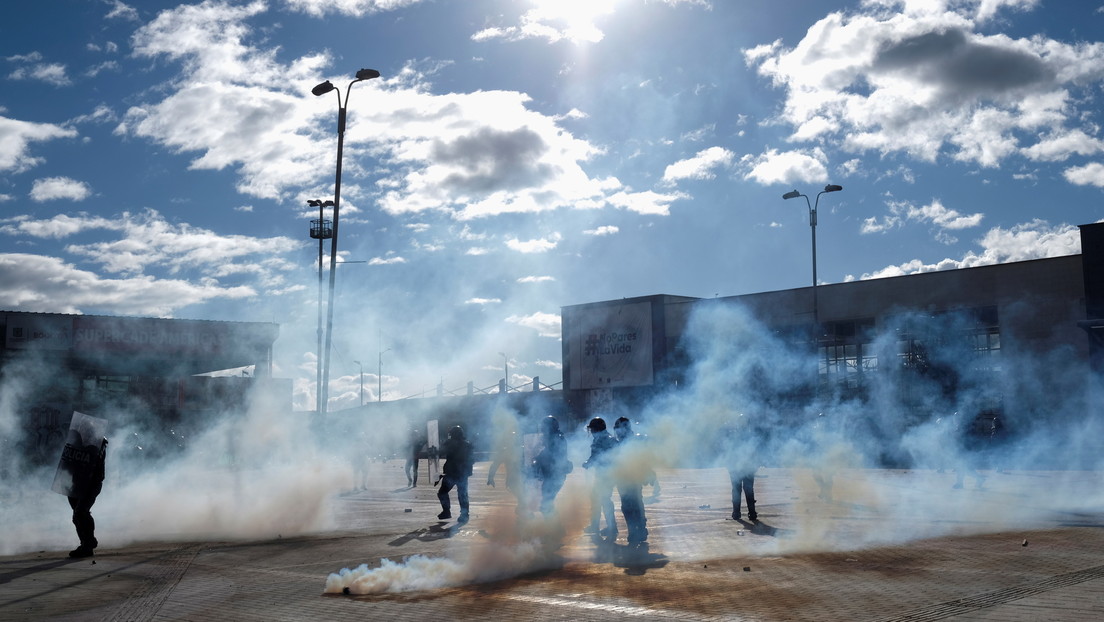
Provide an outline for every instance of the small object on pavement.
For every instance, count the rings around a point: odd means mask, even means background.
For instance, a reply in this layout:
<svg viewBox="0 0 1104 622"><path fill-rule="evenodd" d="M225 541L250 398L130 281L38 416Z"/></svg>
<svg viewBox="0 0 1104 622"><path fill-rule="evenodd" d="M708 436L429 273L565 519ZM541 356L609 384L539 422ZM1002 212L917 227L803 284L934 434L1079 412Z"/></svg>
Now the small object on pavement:
<svg viewBox="0 0 1104 622"><path fill-rule="evenodd" d="M407 508L403 510L405 511L403 512L407 513L411 513L412 511L412 509L411 508Z"/></svg>
<svg viewBox="0 0 1104 622"><path fill-rule="evenodd" d="M751 570L749 566L745 566L743 569L743 571L748 572Z"/></svg>
<svg viewBox="0 0 1104 622"><path fill-rule="evenodd" d="M343 588L342 593L346 595L349 595L351 592L348 586L347 586Z"/></svg>
<svg viewBox="0 0 1104 622"><path fill-rule="evenodd" d="M711 509L711 506L709 505L701 505L700 504L699 509Z"/></svg>
<svg viewBox="0 0 1104 622"><path fill-rule="evenodd" d="M1021 546L1025 547L1028 546L1028 541L1025 539L1024 539Z"/></svg>

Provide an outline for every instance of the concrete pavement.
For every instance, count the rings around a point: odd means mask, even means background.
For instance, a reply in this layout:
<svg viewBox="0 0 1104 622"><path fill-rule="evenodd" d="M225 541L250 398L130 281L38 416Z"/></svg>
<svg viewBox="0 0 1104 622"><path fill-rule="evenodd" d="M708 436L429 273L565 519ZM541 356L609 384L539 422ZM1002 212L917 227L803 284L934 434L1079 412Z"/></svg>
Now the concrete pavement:
<svg viewBox="0 0 1104 622"><path fill-rule="evenodd" d="M430 486L407 489L400 461L376 464L367 489L345 492L334 501L334 531L245 542L208 541L154 542L98 550L94 559L70 560L62 550L0 557L0 620L413 620L600 620L630 618L644 620L1104 620L1104 508L1083 508L1075 512L1048 510L1037 493L1056 486L1100 490L1100 473L1011 472L991 475L984 490L951 490L951 474L856 469L836 472L832 499L818 499L808 472L761 468L756 484L761 526L731 520L727 474L721 469L661 469L662 494L647 505L650 535L648 547L627 547L623 521L617 541L596 541L580 532L586 519L585 478L577 468L561 496L562 523L516 519L515 502L500 480L497 489L485 485L487 463L480 463L471 479L472 519L467 525L437 521L438 503Z"/></svg>

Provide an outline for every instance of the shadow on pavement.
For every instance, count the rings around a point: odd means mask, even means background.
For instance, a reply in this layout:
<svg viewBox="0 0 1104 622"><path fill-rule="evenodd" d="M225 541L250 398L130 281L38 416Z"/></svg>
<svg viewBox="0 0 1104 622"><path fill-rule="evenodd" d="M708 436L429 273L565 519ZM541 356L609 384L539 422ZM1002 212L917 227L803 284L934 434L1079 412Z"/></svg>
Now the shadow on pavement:
<svg viewBox="0 0 1104 622"><path fill-rule="evenodd" d="M452 527L445 527L450 523L442 521L435 524L404 534L398 538L389 542L389 546L401 546L411 541L429 542L443 539L451 537L459 529L459 525Z"/></svg>

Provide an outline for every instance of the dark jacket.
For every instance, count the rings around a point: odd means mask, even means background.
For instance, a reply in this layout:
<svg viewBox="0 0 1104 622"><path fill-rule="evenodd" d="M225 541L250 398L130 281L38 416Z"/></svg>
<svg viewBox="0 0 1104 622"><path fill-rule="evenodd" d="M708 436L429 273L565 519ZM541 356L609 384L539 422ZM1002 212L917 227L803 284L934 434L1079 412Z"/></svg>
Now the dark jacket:
<svg viewBox="0 0 1104 622"><path fill-rule="evenodd" d="M608 466L611 456L611 451L617 444L616 439L606 431L592 433L591 448L591 454L587 461L583 464L584 468L604 468Z"/></svg>
<svg viewBox="0 0 1104 622"><path fill-rule="evenodd" d="M566 441L562 434L556 434L550 436L546 436L545 445L534 460L533 467L534 476L541 480L546 480L565 477L574 468L566 456Z"/></svg>
<svg viewBox="0 0 1104 622"><path fill-rule="evenodd" d="M441 452L445 459L445 463L443 467L443 474L451 478L470 477L473 470L473 447L470 442L462 439L449 438L442 446Z"/></svg>

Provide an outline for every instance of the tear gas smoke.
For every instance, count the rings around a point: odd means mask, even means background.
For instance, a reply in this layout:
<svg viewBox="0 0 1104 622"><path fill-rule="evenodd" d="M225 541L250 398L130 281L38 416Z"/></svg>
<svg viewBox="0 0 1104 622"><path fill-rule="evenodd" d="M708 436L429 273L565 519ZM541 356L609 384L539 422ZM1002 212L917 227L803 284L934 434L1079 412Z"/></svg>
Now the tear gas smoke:
<svg viewBox="0 0 1104 622"><path fill-rule="evenodd" d="M1000 360L982 360L954 337L970 334L963 318L902 317L872 337L867 351L879 353L879 368L861 368L863 361L853 360L850 381L865 384L865 396L824 388L810 399L807 379L817 372L802 344L795 345L776 336L740 308L732 305L700 305L686 331L690 381L679 389L656 396L633 413L621 404L596 414L611 422L621 414L644 423L645 440L620 446L612 470L614 478L643 479L651 469L666 467L788 467L800 491L790 537L760 540L756 552L765 556L804 551L851 549L974 530L1016 528L1054 516L1055 512L1101 507L1104 495L1076 471L1061 471L1052 480L1044 500L1022 492L1027 501L952 494L945 482L934 488L927 469L968 472L976 468L1099 469L1103 458L1094 447L1102 426L1095 416L1084 417L1086 397L1096 381L1061 354L1000 352ZM458 554L460 560L417 558L343 570L328 579L327 592L369 593L421 589L503 578L541 567L540 549L520 542L507 552L494 542ZM899 337L905 324L927 323L927 335L940 335L918 361L901 363ZM818 512L801 509L813 501L830 501L833 517L860 512L871 519L864 530L849 533L830 532L833 523ZM572 539L590 505L585 485L577 476L575 488L562 491L558 502L575 508L573 528L564 531ZM971 429L985 412L999 416L1014 434L1006 440ZM714 548L695 550L692 543L679 545L680 558L709 559L725 553ZM577 464L586 457L586 434L576 434L571 451ZM929 508L933 521L916 521L917 508ZM667 527L663 541L680 541L676 527ZM516 435L516 425L505 419L500 428ZM870 471L883 465L915 470Z"/></svg>
<svg viewBox="0 0 1104 622"><path fill-rule="evenodd" d="M598 414L610 422L626 414L646 437L623 447L612 468L616 477L642 478L651 468L678 467L716 474L716 467L749 465L792 468L800 490L797 501L760 499L760 503L795 503L793 537L771 539L756 551L764 554L863 547L976 529L1019 528L1063 511L1094 510L1104 505L1104 493L1073 470L1102 468L1098 442L1104 425L1088 404L1100 385L1065 352L1030 352L1008 348L986 361L949 337L931 344L921 360L904 360L898 347L907 322L932 319L901 317L901 325L886 326L867 343L879 365L855 359L844 375L862 394L825 386L811 395L808 380L817 374L804 345L776 336L735 305L702 304L691 317L684 338L688 381L635 407L613 404ZM108 478L95 510L102 547L158 538L260 538L319 531L331 527L330 501L350 485L349 453L387 452L402 445L408 425L375 426L370 438L342 430L312 431L309 415L284 413L256 394L244 411L220 413L194 427L183 448L158 455L127 440L146 433L138 415L121 409L110 416ZM554 551L580 534L589 512L588 491L579 467L588 455L588 439L580 423L561 419L576 470L557 498L558 520L519 522L512 509L480 519L492 537L437 558L416 557L339 571L326 580L326 590L360 593L422 589L498 579L564 563ZM74 539L65 499L47 492L54 465L33 469L6 450L0 461L3 470L0 554L63 547ZM888 465L913 469L1053 469L1045 496L1025 489L1022 503L997 503L978 495L956 495L909 470L893 471L893 478L866 469ZM828 521L800 506L820 496L830 496L836 515L858 508L875 519L861 532L825 539ZM24 434L15 405L26 398L18 372L7 369L0 392L0 430L8 440ZM492 429L481 431L497 446L506 434L524 436L534 423L502 410L491 413ZM969 433L983 413L997 413L1007 432L1002 438ZM711 558L724 552L679 546L679 558ZM946 337L965 332L952 317L931 331ZM955 521L916 522L917 508L929 508L932 517L954 517ZM680 541L677 526L662 532L664 542ZM1016 334L1001 334L1004 343L1014 343Z"/></svg>

